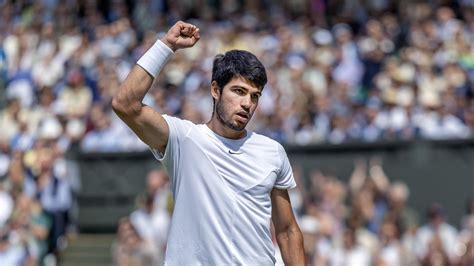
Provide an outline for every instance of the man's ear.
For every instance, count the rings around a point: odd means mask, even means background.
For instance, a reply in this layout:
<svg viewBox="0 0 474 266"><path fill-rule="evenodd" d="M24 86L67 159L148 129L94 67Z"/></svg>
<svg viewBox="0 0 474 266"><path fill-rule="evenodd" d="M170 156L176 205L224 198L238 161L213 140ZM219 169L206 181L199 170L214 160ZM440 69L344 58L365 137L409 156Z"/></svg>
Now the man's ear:
<svg viewBox="0 0 474 266"><path fill-rule="evenodd" d="M211 95L213 98L213 99L217 101L220 95L220 92L219 87L216 81L212 81L211 86Z"/></svg>

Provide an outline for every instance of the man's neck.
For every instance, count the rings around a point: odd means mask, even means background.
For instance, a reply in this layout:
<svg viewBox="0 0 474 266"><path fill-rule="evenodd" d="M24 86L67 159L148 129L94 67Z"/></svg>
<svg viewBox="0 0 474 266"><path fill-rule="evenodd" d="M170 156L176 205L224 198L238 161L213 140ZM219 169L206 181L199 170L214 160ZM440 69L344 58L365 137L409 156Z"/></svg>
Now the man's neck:
<svg viewBox="0 0 474 266"><path fill-rule="evenodd" d="M245 137L247 133L248 132L244 129L240 131L237 131L230 128L225 125L220 121L213 114L213 116L210 121L206 124L212 131L221 136L230 139L240 139Z"/></svg>

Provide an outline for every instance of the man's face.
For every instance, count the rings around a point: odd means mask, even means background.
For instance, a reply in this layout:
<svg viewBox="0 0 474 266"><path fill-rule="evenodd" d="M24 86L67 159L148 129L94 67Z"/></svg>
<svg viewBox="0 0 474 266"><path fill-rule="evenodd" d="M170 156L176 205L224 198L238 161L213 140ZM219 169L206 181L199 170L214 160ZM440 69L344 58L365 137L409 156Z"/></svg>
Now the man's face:
<svg viewBox="0 0 474 266"><path fill-rule="evenodd" d="M212 84L212 95L216 101L215 110L217 118L222 124L231 129L237 131L242 131L250 120L258 104L258 100L261 95L261 88L259 88L254 84L240 77L235 77L228 82L220 93L215 80Z"/></svg>

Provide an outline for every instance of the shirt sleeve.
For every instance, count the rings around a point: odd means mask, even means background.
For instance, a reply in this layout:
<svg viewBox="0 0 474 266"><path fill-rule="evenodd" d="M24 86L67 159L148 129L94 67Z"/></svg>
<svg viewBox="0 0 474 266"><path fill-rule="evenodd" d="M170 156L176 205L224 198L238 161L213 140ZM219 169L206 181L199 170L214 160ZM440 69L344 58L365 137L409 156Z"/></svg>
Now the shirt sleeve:
<svg viewBox="0 0 474 266"><path fill-rule="evenodd" d="M175 177L178 169L180 154L180 144L187 135L190 130L194 124L188 121L166 115L162 115L169 127L169 135L166 147L164 154L163 154L158 150L150 147L151 152L157 160L161 162L167 171L172 182Z"/></svg>
<svg viewBox="0 0 474 266"><path fill-rule="evenodd" d="M280 162L280 166L279 170L277 174L277 178L274 187L275 187L279 189L291 189L296 187L296 183L294 179L292 168L286 153L283 147L278 143L278 154Z"/></svg>

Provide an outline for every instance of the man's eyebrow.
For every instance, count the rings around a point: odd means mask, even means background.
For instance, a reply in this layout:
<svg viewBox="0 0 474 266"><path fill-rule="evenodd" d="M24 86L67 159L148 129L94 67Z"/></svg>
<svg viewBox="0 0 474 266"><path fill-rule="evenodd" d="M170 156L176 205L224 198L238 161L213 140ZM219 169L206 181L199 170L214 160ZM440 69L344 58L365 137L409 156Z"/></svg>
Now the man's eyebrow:
<svg viewBox="0 0 474 266"><path fill-rule="evenodd" d="M230 88L236 88L243 89L247 91L251 90L247 88L242 86L236 85L235 85ZM255 93L257 93L261 94L262 92L262 90L260 89Z"/></svg>
<svg viewBox="0 0 474 266"><path fill-rule="evenodd" d="M238 89L242 89L248 91L248 89L244 87L237 85L235 85L230 88Z"/></svg>

